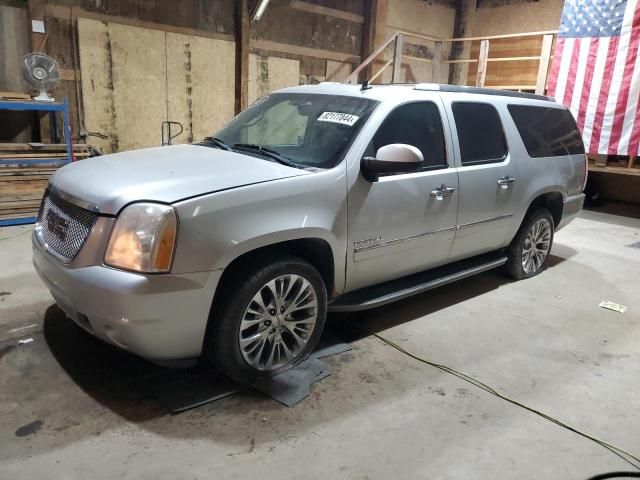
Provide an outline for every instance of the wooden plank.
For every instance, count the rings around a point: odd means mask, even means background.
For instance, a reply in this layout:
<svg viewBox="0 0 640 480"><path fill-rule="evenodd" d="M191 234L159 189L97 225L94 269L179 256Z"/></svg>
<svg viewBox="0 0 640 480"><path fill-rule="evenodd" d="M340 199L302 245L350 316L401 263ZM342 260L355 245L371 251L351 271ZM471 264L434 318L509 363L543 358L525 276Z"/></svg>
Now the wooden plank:
<svg viewBox="0 0 640 480"><path fill-rule="evenodd" d="M129 26L159 30L164 32L218 39L230 42L234 42L234 36L230 34L215 32L209 32L192 28L181 27L148 21L139 20L134 18L117 16L90 11L77 7L71 7L47 3L44 9L44 16L68 20L71 18L80 18L96 20L105 23L117 23Z"/></svg>
<svg viewBox="0 0 640 480"><path fill-rule="evenodd" d="M165 32L113 23L109 23L108 28L111 48L106 53L111 56L112 68L113 101L115 106L117 137L120 151L161 145L161 122L166 119L167 106L166 101L167 84L166 77Z"/></svg>
<svg viewBox="0 0 640 480"><path fill-rule="evenodd" d="M392 80L393 83L398 83L402 80L400 79L401 73L401 66L402 58L404 43L404 38L402 34L396 35L396 40L394 50Z"/></svg>
<svg viewBox="0 0 640 480"><path fill-rule="evenodd" d="M544 35L540 55L540 60L537 77L535 93L540 95L544 94L546 88L546 84L550 60L553 41L553 35L549 34Z"/></svg>
<svg viewBox="0 0 640 480"><path fill-rule="evenodd" d="M491 62L491 67L486 71L485 86L510 85L534 85L535 88L539 67L539 60L519 60L517 61L504 61ZM525 37L512 39L492 40L490 44L490 58L510 58L539 57L542 44L542 37ZM467 83L475 86L477 71L477 62L469 64ZM480 42L476 42L471 45L471 58L478 58L480 49Z"/></svg>
<svg viewBox="0 0 640 480"><path fill-rule="evenodd" d="M112 42L109 33L107 24L95 20L80 18L77 23L80 60L80 68L83 73L81 80L82 84L82 99L85 127L88 132L98 132L107 136L107 138L92 137L91 141L102 153L113 153L119 150L119 145L117 131L117 116L113 96L113 56L109 54Z"/></svg>
<svg viewBox="0 0 640 480"><path fill-rule="evenodd" d="M480 50L478 58L478 68L476 78L476 86L480 87L484 86L486 77L487 60L489 52L489 40L482 40L481 43Z"/></svg>
<svg viewBox="0 0 640 480"><path fill-rule="evenodd" d="M236 46L235 53L235 112L236 114L245 109L248 105L249 60L250 48L250 43L249 30L250 26L248 8L248 0L236 0L235 19L235 42Z"/></svg>
<svg viewBox="0 0 640 480"><path fill-rule="evenodd" d="M327 60L325 68L325 77L326 81L341 82L345 80L351 72L353 68L353 64L342 62L336 62L331 60Z"/></svg>
<svg viewBox="0 0 640 480"><path fill-rule="evenodd" d="M251 39L250 44L252 50L256 49L302 56L306 56L331 60L342 62L356 63L360 63L360 56L344 53L313 48L292 45L266 40L255 40Z"/></svg>
<svg viewBox="0 0 640 480"><path fill-rule="evenodd" d="M51 144L31 143L33 144L25 143L0 143L0 151L35 151L39 152L46 151L61 151L66 152L66 144ZM74 151L83 150L88 150L88 145L84 144L73 144L72 147Z"/></svg>
<svg viewBox="0 0 640 480"><path fill-rule="evenodd" d="M22 93L12 92L0 91L0 98L12 100L31 100L31 95L26 94Z"/></svg>
<svg viewBox="0 0 640 480"><path fill-rule="evenodd" d="M202 139L205 135L210 135L232 118L235 112L235 47L232 43L209 38L188 36L179 34L166 33L167 69L167 85L171 87L166 90L167 106L167 118L172 121L178 121L184 126L184 132L175 139L173 143L188 143Z"/></svg>
<svg viewBox="0 0 640 480"><path fill-rule="evenodd" d="M0 159L15 158L22 158L26 159L31 158L65 158L67 157L66 153L0 153Z"/></svg>
<svg viewBox="0 0 640 480"><path fill-rule="evenodd" d="M528 37L540 37L547 34L554 35L558 33L558 30L547 30L545 31L523 32L522 33L506 34L487 36L465 37L458 38L454 38L438 39L440 40L450 42L465 41L463 42L472 41L492 40L503 39L508 39Z"/></svg>
<svg viewBox="0 0 640 480"><path fill-rule="evenodd" d="M617 167L613 166L609 166L593 164L589 164L589 172L599 172L615 174L621 175L640 176L640 169L634 168L629 168L622 166Z"/></svg>
<svg viewBox="0 0 640 480"><path fill-rule="evenodd" d="M370 81L371 82L373 82L393 63L394 59L392 58L383 65L376 73L371 76Z"/></svg>
<svg viewBox="0 0 640 480"><path fill-rule="evenodd" d="M489 58L488 57L487 62L515 62L533 60L540 60L541 56L520 56L518 57L501 57Z"/></svg>
<svg viewBox="0 0 640 480"><path fill-rule="evenodd" d="M364 16L342 10L336 9L314 4L304 1L291 1L289 6L295 9L312 13L341 19L363 24L364 20Z"/></svg>

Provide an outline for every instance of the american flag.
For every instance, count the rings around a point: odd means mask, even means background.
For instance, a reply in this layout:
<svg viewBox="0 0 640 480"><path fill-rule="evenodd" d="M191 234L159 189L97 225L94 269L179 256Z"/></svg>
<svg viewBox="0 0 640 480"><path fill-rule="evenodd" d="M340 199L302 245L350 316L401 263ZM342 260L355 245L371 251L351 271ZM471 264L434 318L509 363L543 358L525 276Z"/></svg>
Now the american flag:
<svg viewBox="0 0 640 480"><path fill-rule="evenodd" d="M547 93L571 110L582 132L586 150L591 154L638 155L640 139L640 110L638 106L640 91L640 57L637 52L640 39L640 6L637 0L566 0L564 7L548 83Z"/></svg>

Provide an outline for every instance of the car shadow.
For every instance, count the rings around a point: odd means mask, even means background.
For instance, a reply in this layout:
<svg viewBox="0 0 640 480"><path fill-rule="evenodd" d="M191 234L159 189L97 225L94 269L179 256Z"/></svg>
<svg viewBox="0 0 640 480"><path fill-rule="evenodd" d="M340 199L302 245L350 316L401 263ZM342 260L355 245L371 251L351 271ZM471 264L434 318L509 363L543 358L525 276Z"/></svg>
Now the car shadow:
<svg viewBox="0 0 640 480"><path fill-rule="evenodd" d="M55 304L47 309L44 320L44 336L52 354L62 369L83 391L97 402L127 420L137 424L169 414L158 402L145 379L166 372L166 367L157 366L137 356L103 342L87 333L70 320ZM328 316L326 330L344 342L351 343L376 333L430 314L487 293L513 281L499 268L412 297L374 310L375 314L371 316L368 312L342 313L333 313ZM575 253L572 249L559 245L553 249L562 251L561 255L551 254L546 268L553 269ZM255 400L248 402L248 409L255 408ZM259 394L243 393L249 399Z"/></svg>
<svg viewBox="0 0 640 480"><path fill-rule="evenodd" d="M43 325L43 334L51 353L62 369L83 391L97 402L130 421L137 423L147 421L167 413L156 403L143 379L149 376L164 371L162 367L153 364L137 356L110 345L94 337L75 324L55 303L46 310Z"/></svg>

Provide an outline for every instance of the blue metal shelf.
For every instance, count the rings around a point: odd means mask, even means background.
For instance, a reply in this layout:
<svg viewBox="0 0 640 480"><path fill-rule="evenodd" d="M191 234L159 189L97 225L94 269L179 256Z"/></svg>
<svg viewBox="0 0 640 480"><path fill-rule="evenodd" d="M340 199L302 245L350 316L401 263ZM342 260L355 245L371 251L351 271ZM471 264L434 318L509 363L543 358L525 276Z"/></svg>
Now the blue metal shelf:
<svg viewBox="0 0 640 480"><path fill-rule="evenodd" d="M63 117L63 136L65 140L67 157L66 159L56 158L45 158L29 159L21 158L0 160L0 165L22 166L37 165L43 165L60 166L72 162L72 153L71 132L69 120L68 100L66 98L61 102L14 101L0 100L0 110L21 111L35 111L48 112L50 116L51 130L51 143L56 143L57 135L57 128L55 118L55 113L61 113ZM0 220L0 226L21 225L35 222L37 217L20 217Z"/></svg>

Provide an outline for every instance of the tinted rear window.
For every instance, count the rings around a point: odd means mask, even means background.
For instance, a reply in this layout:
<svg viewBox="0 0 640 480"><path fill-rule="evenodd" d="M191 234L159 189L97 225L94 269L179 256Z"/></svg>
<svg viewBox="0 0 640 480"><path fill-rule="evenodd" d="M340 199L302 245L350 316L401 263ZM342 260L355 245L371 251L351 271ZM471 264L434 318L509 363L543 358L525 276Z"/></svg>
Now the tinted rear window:
<svg viewBox="0 0 640 480"><path fill-rule="evenodd" d="M519 132L530 157L535 158L580 154L584 154L584 147L581 135L569 110L553 108L518 105L509 105L508 108Z"/></svg>
<svg viewBox="0 0 640 480"><path fill-rule="evenodd" d="M452 106L461 153L461 160L463 165L470 165L503 161L506 157L508 149L499 115L495 108L489 104L466 102L455 102Z"/></svg>

